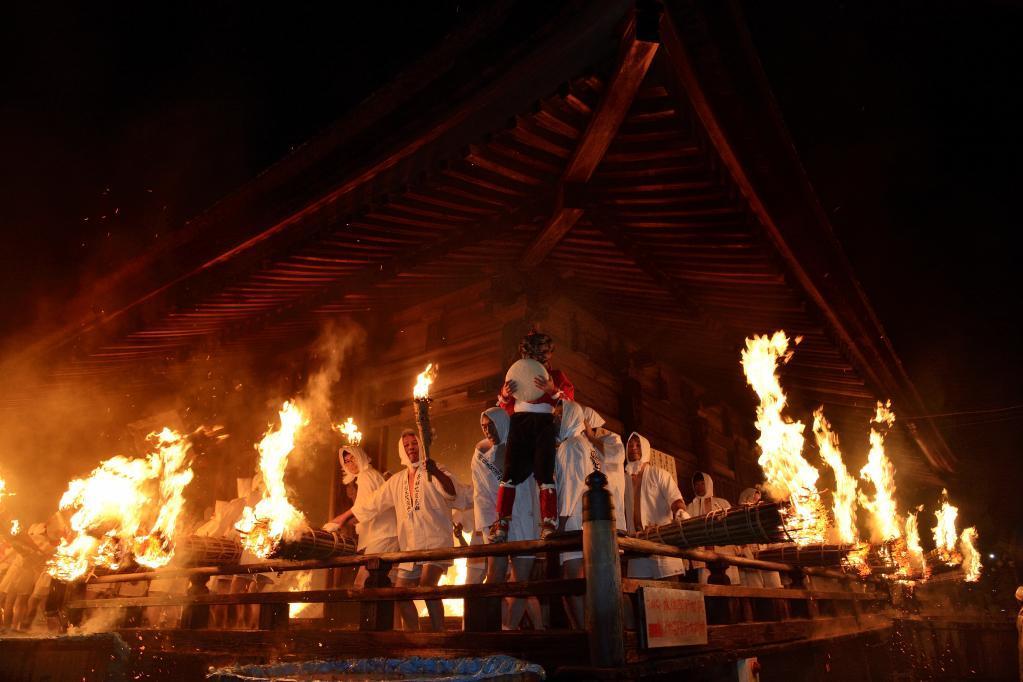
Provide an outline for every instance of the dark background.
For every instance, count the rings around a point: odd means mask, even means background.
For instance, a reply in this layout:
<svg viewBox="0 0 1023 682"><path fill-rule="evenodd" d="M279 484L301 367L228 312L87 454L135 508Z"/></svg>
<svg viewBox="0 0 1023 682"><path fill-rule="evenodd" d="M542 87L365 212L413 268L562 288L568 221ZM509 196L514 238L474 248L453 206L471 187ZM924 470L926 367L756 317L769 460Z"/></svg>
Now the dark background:
<svg viewBox="0 0 1023 682"><path fill-rule="evenodd" d="M154 243L320 130L444 36L476 3L433 0L413 3L292 3L269 11L248 3L26 3L7 8L0 45L0 235L1 339L61 322L61 306L78 287ZM849 1L742 2L753 37L795 143L854 268L932 413L1002 409L1022 404L1017 252L1010 237L1019 226L1014 204L1020 185L1021 66L1023 10L1009 2L855 2ZM967 518L1010 534L1020 525L1022 409L942 417L941 428L963 464L952 493L970 503Z"/></svg>

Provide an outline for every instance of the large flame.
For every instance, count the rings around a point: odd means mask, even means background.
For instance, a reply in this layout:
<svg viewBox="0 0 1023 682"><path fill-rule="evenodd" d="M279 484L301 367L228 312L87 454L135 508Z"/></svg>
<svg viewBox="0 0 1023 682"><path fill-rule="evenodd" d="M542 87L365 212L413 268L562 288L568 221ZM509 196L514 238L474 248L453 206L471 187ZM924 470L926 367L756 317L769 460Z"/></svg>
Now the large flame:
<svg viewBox="0 0 1023 682"><path fill-rule="evenodd" d="M831 430L831 426L823 413L823 407L819 407L814 413L813 431L818 445L821 457L832 470L835 478L835 488L832 493L833 504L832 510L838 542L852 544L859 541L856 523L857 497L857 481L849 472L843 461L837 435Z"/></svg>
<svg viewBox="0 0 1023 682"><path fill-rule="evenodd" d="M235 527L242 535L242 543L245 548L260 558L267 558L274 552L285 533L302 530L308 526L304 515L293 506L288 498L284 477L289 455L294 448L297 433L309 422L304 413L294 402L286 401L279 412L280 425L276 428L271 427L256 447L259 453L259 467L264 487L263 495L254 508L246 507Z"/></svg>
<svg viewBox="0 0 1023 682"><path fill-rule="evenodd" d="M780 385L777 373L778 363L789 361L788 339L783 331L776 331L773 336L756 336L746 339L746 347L742 354L742 366L748 382L761 400L757 408L756 426L761 434L757 442L761 449L759 463L765 474L767 491L777 498L789 501L788 522L793 539L800 544L823 543L827 525L827 516L816 485L819 475L818 471L804 459L801 453L804 441L802 422L794 422L781 414L786 405L786 397Z"/></svg>
<svg viewBox="0 0 1023 682"><path fill-rule="evenodd" d="M947 490L942 490L941 507L935 511L936 526L932 528L937 557L944 563L948 565L958 565L964 558L956 551L957 535L957 528L956 524L958 513L958 508L949 502Z"/></svg>
<svg viewBox="0 0 1023 682"><path fill-rule="evenodd" d="M294 592L302 592L307 591L311 588L313 574L312 571L297 571L294 575L291 581L291 585L287 590ZM298 617L310 607L313 603L305 602L289 603L289 617L294 618Z"/></svg>
<svg viewBox="0 0 1023 682"><path fill-rule="evenodd" d="M430 397L430 387L436 377L436 368L433 363L429 363L423 372L418 375L413 390L413 395L414 399L425 399Z"/></svg>
<svg viewBox="0 0 1023 682"><path fill-rule="evenodd" d="M886 431L894 424L895 416L890 409L890 401L883 403L879 401L876 407L875 417L871 420L870 445L867 462L860 471L860 478L871 483L875 491L872 498L860 491L859 496L860 505L870 512L874 540L884 542L899 539L902 534L901 526L902 522L897 512L895 497L896 488L894 479L895 469L885 451L884 441Z"/></svg>
<svg viewBox="0 0 1023 682"><path fill-rule="evenodd" d="M354 422L353 417L348 417L344 423L334 426L344 438L347 444L355 446L360 445L363 437L362 433Z"/></svg>
<svg viewBox="0 0 1023 682"><path fill-rule="evenodd" d="M59 505L62 510L75 510L68 523L75 535L70 541L64 538L49 563L48 570L52 576L65 581L79 580L94 566L116 569L133 557L140 564L151 567L165 566L173 556L176 527L184 505L183 493L193 476L188 459L189 440L167 428L148 437L154 448L145 458L113 457L101 463L87 478L72 480Z"/></svg>
<svg viewBox="0 0 1023 682"><path fill-rule="evenodd" d="M928 573L923 549L920 540L918 521L918 514L924 508L920 506L917 511L907 514L905 521L905 529L904 542L907 556L905 563L900 565L899 572L903 577L919 577L923 579L928 578Z"/></svg>
<svg viewBox="0 0 1023 682"><path fill-rule="evenodd" d="M959 548L963 558L962 563L962 568L964 575L964 580L968 582L975 582L979 580L982 568L980 552L976 549L976 542L978 538L978 534L975 527L968 527L961 533Z"/></svg>

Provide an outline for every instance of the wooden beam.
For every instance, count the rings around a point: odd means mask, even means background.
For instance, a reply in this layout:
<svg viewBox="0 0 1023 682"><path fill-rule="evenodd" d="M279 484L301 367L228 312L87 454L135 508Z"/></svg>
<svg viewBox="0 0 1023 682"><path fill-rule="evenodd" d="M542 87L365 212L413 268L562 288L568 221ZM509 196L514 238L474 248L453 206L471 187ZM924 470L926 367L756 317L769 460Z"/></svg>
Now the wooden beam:
<svg viewBox="0 0 1023 682"><path fill-rule="evenodd" d="M692 107L720 161L797 283L821 312L858 371L873 385L874 389L909 405L911 409L922 409L922 399L899 360L870 303L857 282L811 186L787 132L751 42L737 18L735 3L704 3L676 0L662 18L661 31L670 89ZM927 439L911 429L911 436L937 473L953 472L956 459L933 423L926 421ZM759 120L743 128L741 123L732 127L741 129L741 135L730 136L712 96L714 88L746 96L732 108L741 115L755 108ZM736 88L729 66L719 59L707 58L705 54L719 52L731 36L732 54L742 53L740 71L751 80ZM778 222L768 207L774 179L774 206L786 220ZM703 71L712 73L706 88L699 69L699 57L710 62ZM763 151L759 158L750 158L750 140ZM705 7L714 12L715 26L698 7ZM697 35L689 46L682 37L684 30ZM685 24L674 19L685 12ZM778 208L779 194L787 201ZM769 167L770 177L761 169ZM707 38L714 29L713 41Z"/></svg>
<svg viewBox="0 0 1023 682"><path fill-rule="evenodd" d="M281 591L250 593L207 594L194 596L169 594L141 597L116 597L72 600L66 605L69 609L161 606L264 604L388 601L423 599L467 599L487 597L502 597L555 596L583 594L585 587L585 579L552 579L533 581L485 584L367 588L345 588L296 592Z"/></svg>
<svg viewBox="0 0 1023 682"><path fill-rule="evenodd" d="M599 211L590 211L588 216L592 224L597 228L624 254L630 257L638 267L659 286L670 294L679 305L679 309L685 319L694 320L703 318L703 312L698 304L693 301L676 280L662 270L644 250L634 244L613 222L609 216ZM721 335L721 324L713 323L713 327L719 338Z"/></svg>
<svg viewBox="0 0 1023 682"><path fill-rule="evenodd" d="M637 37L635 17L627 28L617 63L603 95L576 147L563 174L558 192L558 203L552 216L522 257L520 263L523 268L533 268L540 264L575 224L583 213L581 208L565 201L566 187L585 184L590 179L617 133L656 54L659 44L649 35Z"/></svg>

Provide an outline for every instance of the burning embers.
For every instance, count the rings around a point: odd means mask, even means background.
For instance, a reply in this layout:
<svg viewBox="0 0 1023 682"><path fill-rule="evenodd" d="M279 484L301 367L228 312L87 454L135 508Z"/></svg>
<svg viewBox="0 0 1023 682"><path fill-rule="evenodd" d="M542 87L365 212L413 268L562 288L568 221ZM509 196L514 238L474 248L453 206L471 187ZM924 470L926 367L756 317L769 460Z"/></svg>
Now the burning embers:
<svg viewBox="0 0 1023 682"><path fill-rule="evenodd" d="M73 480L59 502L61 510L74 510L69 523L75 537L62 540L48 566L50 575L66 581L81 580L93 566L115 570L131 561L150 568L165 566L174 555L173 539L184 504L183 492L193 477L189 459L190 443L186 437L166 428L149 436L153 451L144 458L113 457L103 462L86 478Z"/></svg>
<svg viewBox="0 0 1023 682"><path fill-rule="evenodd" d="M906 580L926 579L931 573L920 539L918 515L922 507L904 517L897 512L895 469L885 450L885 440L896 419L890 402L877 403L870 425L868 460L859 473L860 483L845 466L838 440L821 407L814 411L813 431L822 461L833 471L835 483L829 515L817 486L819 471L803 457L804 425L784 415L787 399L778 379L778 368L792 358L788 337L781 330L771 335L748 337L741 362L748 383L759 398L755 422L760 435L757 442L761 450L759 462L765 474L767 492L789 505L784 518L789 535L800 548L829 541L840 543L830 546L848 553L843 563L865 574L876 569ZM980 556L976 548L977 531L970 527L957 536L956 510L944 492L941 508L935 512L937 526L933 529L936 548L932 559L948 566L961 566L965 581L977 581L980 573ZM870 544L861 541L857 521L858 507L869 513Z"/></svg>
<svg viewBox="0 0 1023 682"><path fill-rule="evenodd" d="M295 446L296 438L301 429L308 424L308 419L296 403L286 401L279 412L280 425L270 429L256 447L259 453L259 471L261 479L254 483L262 486L262 497L254 507L245 507L240 521L234 526L242 535L244 548L260 558L268 558L274 554L287 533L300 533L309 527L304 515L290 503L284 481L284 476L290 454Z"/></svg>

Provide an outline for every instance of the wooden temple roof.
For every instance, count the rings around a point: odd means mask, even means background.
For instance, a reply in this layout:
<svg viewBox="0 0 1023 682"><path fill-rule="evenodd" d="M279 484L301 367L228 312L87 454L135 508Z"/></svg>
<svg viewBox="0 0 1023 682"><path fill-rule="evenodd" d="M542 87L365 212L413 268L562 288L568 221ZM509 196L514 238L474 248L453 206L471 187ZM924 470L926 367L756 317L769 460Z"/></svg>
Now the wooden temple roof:
<svg viewBox="0 0 1023 682"><path fill-rule="evenodd" d="M34 349L60 359L53 371L58 378L124 376L143 364L177 363L197 350L227 352L239 346L274 349L313 332L326 317L405 307L489 278L511 286L535 277L593 307L641 346L696 371L704 381L742 382L738 353L746 336L781 329L804 338L784 373L784 383L805 405L834 407L834 421L864 426L876 398L888 396L907 417L924 413L920 399L860 287L804 174L733 3L715 0L607 1L598 2L492 3L430 53L340 121L178 231L161 250L145 254L85 294L94 310ZM921 419L906 430L900 473L934 483L954 469L954 458L933 425Z"/></svg>

